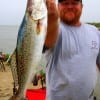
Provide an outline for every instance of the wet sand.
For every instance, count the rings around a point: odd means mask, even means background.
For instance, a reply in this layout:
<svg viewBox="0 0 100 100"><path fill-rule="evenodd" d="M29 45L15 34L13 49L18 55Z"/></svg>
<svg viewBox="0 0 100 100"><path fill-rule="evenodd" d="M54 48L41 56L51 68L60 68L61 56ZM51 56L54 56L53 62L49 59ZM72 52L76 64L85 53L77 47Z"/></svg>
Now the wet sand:
<svg viewBox="0 0 100 100"><path fill-rule="evenodd" d="M6 71L2 71L0 68L0 100L7 100L12 96L13 92L13 80L11 71L9 66L5 64ZM34 89L41 88L40 81L38 86L33 86L31 83L28 88L29 89Z"/></svg>
<svg viewBox="0 0 100 100"><path fill-rule="evenodd" d="M11 71L9 67L9 66L6 65L6 67L5 65L6 71L2 71L0 68L0 100L8 100L9 97L12 96L13 81Z"/></svg>

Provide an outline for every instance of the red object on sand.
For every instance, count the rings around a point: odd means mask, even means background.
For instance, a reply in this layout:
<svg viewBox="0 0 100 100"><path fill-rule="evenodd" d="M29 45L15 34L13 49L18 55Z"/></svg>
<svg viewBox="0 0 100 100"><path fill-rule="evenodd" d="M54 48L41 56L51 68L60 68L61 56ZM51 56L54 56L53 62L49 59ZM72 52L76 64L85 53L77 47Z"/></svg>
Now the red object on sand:
<svg viewBox="0 0 100 100"><path fill-rule="evenodd" d="M45 100L46 93L46 89L30 89L32 90L27 90L26 95L28 98L28 100Z"/></svg>

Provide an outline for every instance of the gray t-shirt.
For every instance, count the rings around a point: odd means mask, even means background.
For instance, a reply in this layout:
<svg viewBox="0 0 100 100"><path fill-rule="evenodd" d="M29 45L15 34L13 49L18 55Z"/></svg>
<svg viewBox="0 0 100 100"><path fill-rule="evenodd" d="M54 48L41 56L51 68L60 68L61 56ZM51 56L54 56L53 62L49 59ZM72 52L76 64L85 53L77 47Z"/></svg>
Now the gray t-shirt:
<svg viewBox="0 0 100 100"><path fill-rule="evenodd" d="M46 100L91 100L89 99L94 88L96 84L97 75L96 68L96 61L100 62L99 58L99 50L100 46L99 39L99 32L94 26L86 24L82 24L81 26L77 27L72 27L65 24L61 22L60 24L59 37L55 46L52 52L50 59L47 65L46 72L47 93ZM97 57L98 55L98 59L97 61Z"/></svg>

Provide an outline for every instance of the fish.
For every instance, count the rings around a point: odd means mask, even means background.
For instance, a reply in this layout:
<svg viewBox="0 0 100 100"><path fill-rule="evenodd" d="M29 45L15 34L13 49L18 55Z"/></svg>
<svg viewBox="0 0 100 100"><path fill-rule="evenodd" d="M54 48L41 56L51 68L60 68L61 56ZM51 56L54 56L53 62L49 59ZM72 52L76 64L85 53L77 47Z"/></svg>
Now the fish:
<svg viewBox="0 0 100 100"><path fill-rule="evenodd" d="M20 26L18 33L16 47L13 53L10 58L10 65L14 82L14 85L17 89L14 94L9 100L13 100L13 98L15 98L14 100L25 100L27 98L26 95L27 88L30 82L31 82L32 76L34 76L36 72L38 66L42 56L43 46L44 46L47 30L47 12L46 1L44 0L27 0L26 10L24 15L23 20Z"/></svg>

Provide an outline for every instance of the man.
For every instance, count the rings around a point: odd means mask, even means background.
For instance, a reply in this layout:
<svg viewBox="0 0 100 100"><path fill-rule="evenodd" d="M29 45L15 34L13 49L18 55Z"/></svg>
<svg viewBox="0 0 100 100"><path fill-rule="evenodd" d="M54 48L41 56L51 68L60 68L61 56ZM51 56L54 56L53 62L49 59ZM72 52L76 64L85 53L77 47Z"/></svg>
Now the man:
<svg viewBox="0 0 100 100"><path fill-rule="evenodd" d="M100 58L99 51L100 47L99 38L99 32L94 26L86 24L80 22L80 17L82 12L83 6L82 1L80 0L59 0L58 4L58 8L57 5L56 7L55 0L47 0L48 18L48 24L47 37L45 42L45 46L44 50L48 49L51 51L51 55L49 61L47 65L46 73L47 92L46 100L93 100L93 91L96 84L97 75L96 68L96 63L98 66L99 69L100 67Z"/></svg>

